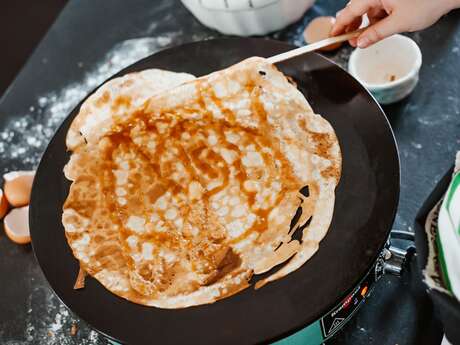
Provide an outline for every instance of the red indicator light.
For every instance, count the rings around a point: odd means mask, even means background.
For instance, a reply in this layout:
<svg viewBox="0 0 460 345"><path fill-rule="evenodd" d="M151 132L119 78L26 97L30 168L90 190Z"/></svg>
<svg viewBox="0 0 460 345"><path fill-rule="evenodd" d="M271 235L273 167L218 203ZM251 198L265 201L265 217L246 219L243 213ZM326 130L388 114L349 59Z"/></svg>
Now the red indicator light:
<svg viewBox="0 0 460 345"><path fill-rule="evenodd" d="M348 296L346 300L344 301L343 306L344 309L348 307L350 304L352 300L352 296L350 296L352 295Z"/></svg>

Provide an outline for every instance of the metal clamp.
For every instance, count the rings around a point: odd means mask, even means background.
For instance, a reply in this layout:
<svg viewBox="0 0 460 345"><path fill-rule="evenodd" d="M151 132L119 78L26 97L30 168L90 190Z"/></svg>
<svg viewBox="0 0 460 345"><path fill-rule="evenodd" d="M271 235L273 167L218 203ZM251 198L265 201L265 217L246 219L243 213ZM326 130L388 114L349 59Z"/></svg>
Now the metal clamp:
<svg viewBox="0 0 460 345"><path fill-rule="evenodd" d="M401 275L407 262L408 262L415 252L415 240L414 233L408 231L396 230L392 230L388 243L387 247L383 251L383 257L384 261L383 268L384 273L388 273L399 276ZM392 240L402 240L408 242L404 249L393 245Z"/></svg>

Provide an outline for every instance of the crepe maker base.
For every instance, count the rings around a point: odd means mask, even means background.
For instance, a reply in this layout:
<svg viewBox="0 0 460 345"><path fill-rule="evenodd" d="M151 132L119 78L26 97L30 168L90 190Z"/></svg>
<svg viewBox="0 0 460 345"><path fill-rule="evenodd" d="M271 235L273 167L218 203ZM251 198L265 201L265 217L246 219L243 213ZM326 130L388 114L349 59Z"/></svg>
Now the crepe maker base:
<svg viewBox="0 0 460 345"><path fill-rule="evenodd" d="M65 135L80 106L73 110L57 131L46 150L37 170L32 192L30 210L30 227L33 246L37 260L52 289L66 306L96 330L115 341L132 344L160 343L165 344L191 343L202 344L241 344L264 343L281 339L319 320L352 292L374 265L388 237L396 212L399 195L399 161L395 140L389 124L382 110L372 97L356 80L334 63L318 54L308 54L277 65L285 74L292 77L315 111L327 119L335 130L341 147L343 162L341 180L337 188L334 215L328 233L321 243L318 252L298 270L256 291L251 287L235 295L212 304L172 310L141 306L118 297L107 290L95 279L88 278L84 290L72 290L78 269L78 262L73 256L66 240L61 222L62 206L67 196L70 184L65 178L62 171L69 158L65 143ZM114 77L149 68L156 68L189 73L199 76L227 67L250 56L270 56L295 48L287 43L255 38L235 38L203 41L174 47L154 54L123 70Z"/></svg>

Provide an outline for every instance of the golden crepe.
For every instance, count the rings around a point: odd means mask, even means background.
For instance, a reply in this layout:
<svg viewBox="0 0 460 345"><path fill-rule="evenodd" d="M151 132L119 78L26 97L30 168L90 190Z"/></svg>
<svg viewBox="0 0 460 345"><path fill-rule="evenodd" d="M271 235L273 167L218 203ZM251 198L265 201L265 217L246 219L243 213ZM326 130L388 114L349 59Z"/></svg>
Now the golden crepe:
<svg viewBox="0 0 460 345"><path fill-rule="evenodd" d="M324 118L315 114L302 94L272 65L262 58L251 58L224 70L196 79L189 75L157 70L149 70L112 80L103 86L83 104L68 133L67 146L73 152L64 174L72 183L63 211L62 219L69 244L82 269L95 278L113 293L136 303L163 308L179 308L214 302L248 287L252 276L270 271L275 266L285 262L285 266L257 282L256 288L284 276L300 267L315 253L331 222L334 207L335 189L340 177L341 167L340 147L332 127ZM291 237L300 226L304 229L300 239ZM291 222L299 207L303 211L296 221ZM308 193L299 193L304 186L308 186Z"/></svg>

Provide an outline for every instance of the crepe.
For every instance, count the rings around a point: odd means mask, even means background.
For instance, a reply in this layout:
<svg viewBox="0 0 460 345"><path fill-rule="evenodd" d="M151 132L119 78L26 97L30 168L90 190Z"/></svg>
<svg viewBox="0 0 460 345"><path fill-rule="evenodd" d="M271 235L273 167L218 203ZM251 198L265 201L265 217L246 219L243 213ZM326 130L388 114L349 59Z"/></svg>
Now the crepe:
<svg viewBox="0 0 460 345"><path fill-rule="evenodd" d="M331 222L334 206L335 188L340 178L341 166L340 148L334 131L325 119L315 114L302 94L272 65L262 58L251 58L224 70L194 80L190 75L154 70L115 79L105 85L83 104L68 133L67 146L73 153L64 173L73 182L63 209L63 222L69 244L81 267L113 293L136 303L163 308L179 308L213 302L247 288L253 274L272 273L257 282L256 288L286 275L300 267L315 253ZM161 75L165 83L154 83L156 73ZM286 264L274 273L270 270L282 263Z"/></svg>

